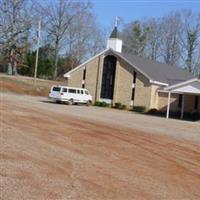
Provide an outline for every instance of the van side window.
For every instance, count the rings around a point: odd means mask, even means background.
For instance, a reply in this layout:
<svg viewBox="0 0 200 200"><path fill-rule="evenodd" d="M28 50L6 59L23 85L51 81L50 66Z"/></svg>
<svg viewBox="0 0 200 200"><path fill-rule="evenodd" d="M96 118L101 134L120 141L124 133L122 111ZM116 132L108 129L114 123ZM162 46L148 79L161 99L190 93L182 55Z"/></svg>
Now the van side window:
<svg viewBox="0 0 200 200"><path fill-rule="evenodd" d="M69 89L69 93L76 93L76 90L74 89Z"/></svg>
<svg viewBox="0 0 200 200"><path fill-rule="evenodd" d="M62 92L67 93L67 88L63 88L62 91Z"/></svg>
<svg viewBox="0 0 200 200"><path fill-rule="evenodd" d="M80 94L80 90L77 90L77 94Z"/></svg>
<svg viewBox="0 0 200 200"><path fill-rule="evenodd" d="M83 94L83 90L81 90L81 94Z"/></svg>
<svg viewBox="0 0 200 200"><path fill-rule="evenodd" d="M60 92L61 88L59 87L53 87L52 91L59 92Z"/></svg>
<svg viewBox="0 0 200 200"><path fill-rule="evenodd" d="M86 90L85 89L85 94L88 95L89 95L88 91Z"/></svg>

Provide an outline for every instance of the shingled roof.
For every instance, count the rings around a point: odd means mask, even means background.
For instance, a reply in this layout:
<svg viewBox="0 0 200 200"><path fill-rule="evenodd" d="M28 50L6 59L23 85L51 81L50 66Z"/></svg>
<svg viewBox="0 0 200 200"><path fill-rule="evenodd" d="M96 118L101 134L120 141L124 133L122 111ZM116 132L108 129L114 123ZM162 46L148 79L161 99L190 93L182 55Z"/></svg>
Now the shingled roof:
<svg viewBox="0 0 200 200"><path fill-rule="evenodd" d="M105 49L105 50L101 52L75 68L64 75L64 77L68 77L68 75L69 75L80 68L83 67L89 62L99 56L104 54L109 55L110 53L119 57L124 60L134 68L147 77L149 80L158 82L165 84L169 86L175 84L188 80L195 78L192 74L186 70L182 68L165 64L145 58L137 56L132 54L124 53L120 53L115 51L111 49Z"/></svg>
<svg viewBox="0 0 200 200"><path fill-rule="evenodd" d="M172 66L167 64L165 64L145 58L133 55L134 54L121 53L115 52L115 54L116 54L125 60L134 67L134 66L141 70L143 72L150 78L155 81L161 82L166 84L171 85L184 81L194 78L194 77L191 73L184 69L176 66Z"/></svg>

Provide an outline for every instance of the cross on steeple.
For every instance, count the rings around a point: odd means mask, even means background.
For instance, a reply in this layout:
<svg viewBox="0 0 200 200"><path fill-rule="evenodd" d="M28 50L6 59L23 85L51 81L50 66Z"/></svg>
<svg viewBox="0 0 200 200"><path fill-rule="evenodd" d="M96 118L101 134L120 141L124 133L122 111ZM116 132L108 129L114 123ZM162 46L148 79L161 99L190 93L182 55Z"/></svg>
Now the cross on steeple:
<svg viewBox="0 0 200 200"><path fill-rule="evenodd" d="M118 27L119 18L120 17L116 16L115 21L115 27Z"/></svg>

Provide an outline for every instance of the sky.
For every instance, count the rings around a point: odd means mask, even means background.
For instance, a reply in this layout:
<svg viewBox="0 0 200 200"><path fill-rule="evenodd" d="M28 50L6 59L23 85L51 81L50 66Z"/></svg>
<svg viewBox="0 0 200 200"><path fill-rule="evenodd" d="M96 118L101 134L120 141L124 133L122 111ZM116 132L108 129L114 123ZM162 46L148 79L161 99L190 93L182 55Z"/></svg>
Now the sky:
<svg viewBox="0 0 200 200"><path fill-rule="evenodd" d="M121 22L121 26L122 25L131 21L145 17L156 17L156 18L164 15L173 10L186 9L190 9L194 11L195 12L199 11L200 13L200 0L90 0L93 4L93 10L97 17L97 21L100 25L101 26L106 28L114 26L115 17L118 16L122 18Z"/></svg>

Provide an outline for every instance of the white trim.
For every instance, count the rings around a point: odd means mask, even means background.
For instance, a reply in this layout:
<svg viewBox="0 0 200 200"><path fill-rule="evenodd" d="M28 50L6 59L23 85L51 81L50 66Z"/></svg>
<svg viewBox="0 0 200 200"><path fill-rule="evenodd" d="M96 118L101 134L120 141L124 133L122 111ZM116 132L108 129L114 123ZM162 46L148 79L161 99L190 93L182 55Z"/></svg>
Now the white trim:
<svg viewBox="0 0 200 200"><path fill-rule="evenodd" d="M104 50L98 54L89 59L83 63L79 65L73 69L68 72L64 74L65 79L66 78L70 77L70 74L77 70L85 65L89 62L96 58L97 57L103 54L110 49L106 49Z"/></svg>
<svg viewBox="0 0 200 200"><path fill-rule="evenodd" d="M174 89L178 87L183 86L196 81L200 82L200 79L196 78L195 78L185 81L182 82L177 84L172 85L168 87L164 88L164 90L169 90Z"/></svg>
<svg viewBox="0 0 200 200"><path fill-rule="evenodd" d="M66 74L66 76L64 75L65 78L70 78L70 74Z"/></svg>
<svg viewBox="0 0 200 200"><path fill-rule="evenodd" d="M133 100L130 101L130 106L133 106Z"/></svg>
<svg viewBox="0 0 200 200"><path fill-rule="evenodd" d="M157 81L151 80L150 79L150 83L158 85L166 86L170 85L169 84Z"/></svg>
<svg viewBox="0 0 200 200"><path fill-rule="evenodd" d="M170 101L171 97L171 92L169 90L168 94L168 98L167 107L166 117L168 120L169 117L170 107L171 99Z"/></svg>

